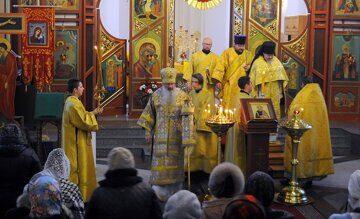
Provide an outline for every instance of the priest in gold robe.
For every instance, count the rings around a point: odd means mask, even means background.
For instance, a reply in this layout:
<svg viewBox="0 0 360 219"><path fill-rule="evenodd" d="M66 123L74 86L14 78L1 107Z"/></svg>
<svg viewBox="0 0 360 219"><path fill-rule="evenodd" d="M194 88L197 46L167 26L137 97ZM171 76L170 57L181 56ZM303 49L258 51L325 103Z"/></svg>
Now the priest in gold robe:
<svg viewBox="0 0 360 219"><path fill-rule="evenodd" d="M232 108L236 107L232 104L232 97L236 96L240 91L239 87L237 85L239 77L245 76L248 69L253 59L251 52L245 49L246 36L240 35L234 35L234 46L224 51L219 59L215 68L214 72L211 77L216 81L216 87L221 90L220 96L223 100L223 105L227 108Z"/></svg>
<svg viewBox="0 0 360 219"><path fill-rule="evenodd" d="M285 70L282 64L279 59L275 56L275 52L276 44L270 41L265 41L262 45L258 51L250 67L250 76L252 83L254 86L254 96L258 98L270 98L273 104L277 119L280 120L281 116L280 101L283 96L284 92L289 80Z"/></svg>
<svg viewBox="0 0 360 219"><path fill-rule="evenodd" d="M189 94L195 107L194 116L196 131L196 143L190 155L190 171L202 171L206 173L210 174L212 170L217 164L217 137L205 123L209 113L205 113L205 109L209 109L214 108L214 95L213 90L208 90L203 88L206 81L201 73L196 73L192 75L191 83L192 89ZM187 168L187 162L185 166Z"/></svg>
<svg viewBox="0 0 360 219"><path fill-rule="evenodd" d="M79 188L85 202L89 199L93 191L97 186L94 157L91 142L91 131L98 131L98 124L95 115L102 112L102 108L97 108L91 112L86 111L82 103L79 99L82 95L84 90L83 83L76 79L70 79L68 82L68 90L71 95L66 100L64 107L62 118L62 147L70 161L70 176L69 180L78 185Z"/></svg>
<svg viewBox="0 0 360 219"><path fill-rule="evenodd" d="M330 134L329 122L326 103L321 90L317 83L312 83L312 79L310 77L306 77L303 83L304 86L295 97L290 106L288 112L289 119L293 117L294 110L304 109L300 114L300 118L309 123L313 127L309 131L305 132L303 136L301 137L297 155L299 162L296 169L298 178L303 179L310 180L318 178L322 178L326 176L334 173L332 149ZM291 150L292 146L290 137L286 137L285 154L285 166L287 172L291 172L291 163L292 155Z"/></svg>
<svg viewBox="0 0 360 219"><path fill-rule="evenodd" d="M176 81L177 71L173 68L165 68L160 71L163 86L154 92L139 119L137 123L146 130L146 140L150 143L152 139L152 154L150 183L160 200L165 201L173 194L182 188L184 177L184 148L193 146L194 142L194 131L193 118L194 108L188 94L175 86Z"/></svg>
<svg viewBox="0 0 360 219"><path fill-rule="evenodd" d="M214 53L211 51L212 45L212 39L208 37L206 37L205 39L204 37L202 44L203 48L202 51L199 51L193 54L190 59L189 63L184 70L184 79L188 82L189 86L191 81L193 73L200 73L204 79L204 83L201 90L205 90L210 92L215 99L214 92L214 85L212 80L211 77L214 71L216 65L218 61L218 56Z"/></svg>
<svg viewBox="0 0 360 219"><path fill-rule="evenodd" d="M232 100L235 107L235 120L236 122L233 127L229 129L226 140L225 153L225 159L227 162L231 162L240 167L242 171L245 171L246 165L246 143L245 134L240 128L241 120L240 113L242 110L241 99L247 99L252 98L251 94L253 87L250 79L247 75L239 78L238 83L238 87L240 88L240 92L235 96L234 96Z"/></svg>

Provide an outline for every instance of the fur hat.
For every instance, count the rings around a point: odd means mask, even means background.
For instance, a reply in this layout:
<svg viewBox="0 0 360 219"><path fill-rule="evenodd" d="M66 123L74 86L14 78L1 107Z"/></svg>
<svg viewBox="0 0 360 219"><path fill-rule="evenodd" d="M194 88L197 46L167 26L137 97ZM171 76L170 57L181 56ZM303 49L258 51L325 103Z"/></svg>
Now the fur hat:
<svg viewBox="0 0 360 219"><path fill-rule="evenodd" d="M273 201L275 193L275 190L274 181L271 176L266 173L260 171L256 171L249 177L246 183L245 189L245 193L249 195L252 195L260 201L264 207L269 207Z"/></svg>
<svg viewBox="0 0 360 219"><path fill-rule="evenodd" d="M244 188L245 183L244 176L240 168L232 163L225 162L220 164L214 168L210 175L209 181L209 185L210 191L215 197L220 198L224 197L229 198L233 197L242 193Z"/></svg>
<svg viewBox="0 0 360 219"><path fill-rule="evenodd" d="M109 170L122 169L131 168L135 168L135 161L133 155L128 149L121 147L116 147L118 148L114 148L109 152L108 157L108 166Z"/></svg>
<svg viewBox="0 0 360 219"><path fill-rule="evenodd" d="M170 219L174 218L181 219L198 219L200 218L202 214L201 205L196 195L193 193L186 190L180 190L169 198L165 206L164 211L163 218L166 219Z"/></svg>

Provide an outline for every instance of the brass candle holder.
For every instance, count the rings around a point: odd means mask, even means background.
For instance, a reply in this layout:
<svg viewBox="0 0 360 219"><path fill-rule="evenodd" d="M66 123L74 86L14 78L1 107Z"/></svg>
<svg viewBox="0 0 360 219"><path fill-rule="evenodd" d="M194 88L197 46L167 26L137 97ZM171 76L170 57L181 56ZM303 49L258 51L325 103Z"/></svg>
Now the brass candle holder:
<svg viewBox="0 0 360 219"><path fill-rule="evenodd" d="M205 110L205 111L207 118L205 124L210 127L213 132L217 135L218 139L217 149L218 151L218 164L220 164L222 159L221 144L221 137L225 135L229 129L233 126L235 122L235 118L234 111L227 109L225 109L222 105L222 101L220 101L220 105L215 105L216 109L216 113L213 115L211 115L211 109L209 104Z"/></svg>
<svg viewBox="0 0 360 219"><path fill-rule="evenodd" d="M299 109L294 111L294 115L292 119L283 121L280 125L287 133L291 137L292 141L292 156L291 163L292 167L291 178L289 185L282 189L282 190L277 196L277 202L293 205L301 205L308 204L312 202L311 198L307 196L305 190L300 187L297 179L296 168L299 162L297 158L298 147L300 142L300 139L304 133L312 128L312 126L303 120L300 119L299 116L303 109Z"/></svg>

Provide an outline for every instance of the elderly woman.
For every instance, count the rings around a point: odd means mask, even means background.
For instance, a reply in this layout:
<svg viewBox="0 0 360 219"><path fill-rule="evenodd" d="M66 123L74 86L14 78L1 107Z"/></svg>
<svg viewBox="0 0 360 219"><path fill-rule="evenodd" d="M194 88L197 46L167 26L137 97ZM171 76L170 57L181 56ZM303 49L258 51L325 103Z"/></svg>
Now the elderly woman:
<svg viewBox="0 0 360 219"><path fill-rule="evenodd" d="M180 219L200 219L202 214L201 205L196 195L193 193L189 191L185 190L180 190L169 198L165 206L164 211L163 218L166 219L171 219L175 218Z"/></svg>
<svg viewBox="0 0 360 219"><path fill-rule="evenodd" d="M214 199L209 201L204 202L203 207L203 213L202 218L210 219L214 219L221 218L225 209L226 205L235 197L241 194L244 188L245 182L243 174L239 167L231 163L224 162L215 167L211 173L209 181L209 188L211 193L214 197Z"/></svg>
<svg viewBox="0 0 360 219"><path fill-rule="evenodd" d="M69 209L70 209L75 218L80 219L84 218L85 213L84 210L84 203L79 189L77 185L73 183L68 180L70 175L70 162L65 153L63 149L59 148L54 150L50 152L44 167L44 171L49 171L55 178L59 182L61 191L62 203Z"/></svg>
<svg viewBox="0 0 360 219"><path fill-rule="evenodd" d="M72 214L75 218L80 219L84 218L84 205L83 200L78 187L73 183L68 180L70 172L70 163L64 152L64 150L59 148L60 149L55 149L49 153L49 155L44 167L44 170L35 175L30 181L27 187L30 188L30 185L33 184L33 181L42 176L48 176L54 178L58 182L61 193L61 203L70 210ZM20 208L27 207L31 201L29 197L29 191L25 187L23 195L18 198L18 202L17 207Z"/></svg>

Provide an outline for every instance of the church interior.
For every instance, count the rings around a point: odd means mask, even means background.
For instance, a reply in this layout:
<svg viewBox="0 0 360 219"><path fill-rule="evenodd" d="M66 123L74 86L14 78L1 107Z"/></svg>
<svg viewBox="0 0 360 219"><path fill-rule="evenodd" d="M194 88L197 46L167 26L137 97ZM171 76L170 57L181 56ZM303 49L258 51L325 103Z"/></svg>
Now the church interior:
<svg viewBox="0 0 360 219"><path fill-rule="evenodd" d="M93 191L100 197L100 188L108 188L112 182L106 181L115 166L124 166L128 169L135 169L139 178L157 195L162 218L360 218L360 0L0 0L0 173L0 218L14 218L7 210L19 208L19 197L24 197L26 186L31 194L32 181L40 182L54 150L60 147L68 163L68 182L79 187L79 193L85 204L79 214L73 212L74 218L91 218L89 214L96 215ZM253 194L262 205L265 216L229 217L228 207L237 202L229 200L220 214L211 213L211 200L222 200L213 189L214 171L229 163L242 173L241 200ZM13 124L22 132L25 147L32 150L40 166L23 184L16 182L16 177L7 177L9 171L18 171L14 175L21 175L23 170L10 166L20 164L19 157L7 155L8 146L13 145L10 130ZM196 195L203 216L184 217L167 214L172 199L180 189L187 190ZM268 207L256 196L265 192L246 193L251 186L250 179L260 171L270 177L274 191ZM218 190L231 193L229 183L237 187L237 179L224 177L225 186ZM30 218L35 218L30 193ZM128 164L124 154L129 152L133 162ZM268 213L270 209L284 213L280 216ZM15 189L7 179L22 186ZM16 193L16 197L9 198L5 193ZM179 190L167 186L180 184ZM133 216L108 218L138 218ZM235 200L236 196L223 196ZM10 199L13 204L5 206Z"/></svg>

